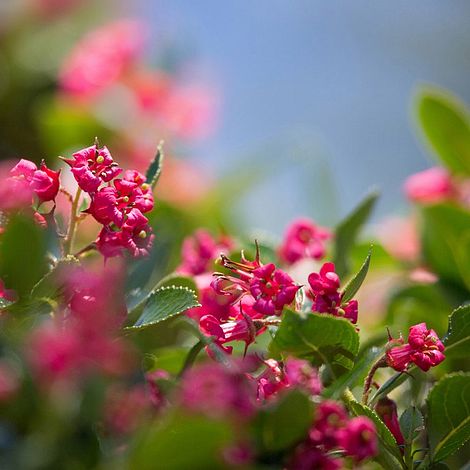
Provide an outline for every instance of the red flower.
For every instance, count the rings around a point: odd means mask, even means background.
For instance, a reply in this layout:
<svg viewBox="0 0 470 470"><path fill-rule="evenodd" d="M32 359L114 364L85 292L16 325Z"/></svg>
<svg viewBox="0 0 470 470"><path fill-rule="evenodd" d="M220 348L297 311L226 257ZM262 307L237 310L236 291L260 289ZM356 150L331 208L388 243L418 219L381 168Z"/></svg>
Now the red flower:
<svg viewBox="0 0 470 470"><path fill-rule="evenodd" d="M375 407L376 412L385 424L395 438L396 441L399 446L403 446L405 442L399 423L397 409L395 402L387 397L379 399ZM403 447L400 447L402 451L403 453Z"/></svg>
<svg viewBox="0 0 470 470"><path fill-rule="evenodd" d="M363 416L359 416L350 420L344 428L339 433L339 446L343 448L349 456L353 457L357 461L361 461L367 458L372 457L378 454L378 444L376 430L375 426L369 418Z"/></svg>
<svg viewBox="0 0 470 470"><path fill-rule="evenodd" d="M453 196L454 190L451 176L445 169L438 167L434 167L415 174L409 177L406 181L404 187L407 197L412 201L425 204L436 203L450 198Z"/></svg>
<svg viewBox="0 0 470 470"><path fill-rule="evenodd" d="M292 222L287 229L282 243L279 249L280 258L287 264L292 264L302 259L307 258L320 259L324 257L326 249L325 243L332 235L328 229L315 225L310 219L302 218Z"/></svg>
<svg viewBox="0 0 470 470"><path fill-rule="evenodd" d="M398 371L405 371L411 362L415 364L424 371L428 371L430 368L439 364L446 358L443 352L446 349L433 329L428 329L425 323L421 323L411 327L409 332L408 343L390 348L386 353L387 363L388 365Z"/></svg>
<svg viewBox="0 0 470 470"><path fill-rule="evenodd" d="M103 182L109 182L118 175L122 171L114 161L108 149L104 147L100 149L95 145L83 149L73 154L73 159L67 160L63 160L71 167L71 171L75 178L80 188L86 192L91 194L95 193Z"/></svg>
<svg viewBox="0 0 470 470"><path fill-rule="evenodd" d="M355 324L358 317L358 304L357 300L351 300L346 303L342 303L342 295L338 290L340 286L340 280L335 271L335 267L333 263L329 262L323 265L319 273L310 273L308 280L311 289L306 293L313 300L312 305L312 311L320 313L328 313L337 316L341 316L348 319Z"/></svg>
<svg viewBox="0 0 470 470"><path fill-rule="evenodd" d="M316 445L321 445L325 450L330 450L338 446L340 437L339 432L345 425L347 420L347 415L345 409L337 402L330 400L325 400L316 409L315 421L313 426L309 432L309 438L312 443Z"/></svg>
<svg viewBox="0 0 470 470"><path fill-rule="evenodd" d="M128 250L133 257L139 257L148 255L153 243L154 236L151 228L148 223L148 219L137 209L132 209L127 216L125 221L122 226L121 238L123 246Z"/></svg>

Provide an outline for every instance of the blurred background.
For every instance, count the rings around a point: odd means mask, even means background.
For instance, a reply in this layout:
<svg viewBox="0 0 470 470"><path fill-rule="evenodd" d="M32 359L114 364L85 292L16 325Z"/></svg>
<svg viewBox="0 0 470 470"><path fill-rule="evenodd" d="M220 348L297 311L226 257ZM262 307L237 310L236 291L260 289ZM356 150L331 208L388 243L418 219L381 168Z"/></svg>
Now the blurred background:
<svg viewBox="0 0 470 470"><path fill-rule="evenodd" d="M289 220L300 214L310 215L325 225L337 222L374 184L382 190L381 211L403 211L402 183L407 175L432 165L415 134L410 110L414 91L421 83L432 83L452 90L466 101L470 101L470 57L468 53L470 5L465 0L413 2L359 1L355 2L298 0L291 2L276 0L233 2L174 0L136 0L132 2L71 0L5 0L0 2L0 24L2 40L0 59L1 126L9 132L0 132L2 158L24 155L39 158L39 148L50 155L86 145L90 133L98 133L104 142L124 154L139 153L144 160L161 137L166 140L167 150L192 167L177 170L166 186L193 184L203 189L206 179L227 178L234 189L225 196L227 205L236 206L235 213L251 226L280 233ZM57 82L73 51L86 34L125 16L140 19L146 24L140 61L145 63L145 72L163 71L172 83L182 84L183 91L172 101L188 107L180 116L159 116L159 126L143 125L129 138L131 123L137 127L128 92L120 85L92 99L93 109L72 93ZM160 86L133 73L132 82L151 95ZM106 138L111 132L120 134L119 145ZM81 128L83 132L70 136L72 126ZM47 142L56 141L59 133L63 141L51 147ZM12 129L19 135L12 140Z"/></svg>

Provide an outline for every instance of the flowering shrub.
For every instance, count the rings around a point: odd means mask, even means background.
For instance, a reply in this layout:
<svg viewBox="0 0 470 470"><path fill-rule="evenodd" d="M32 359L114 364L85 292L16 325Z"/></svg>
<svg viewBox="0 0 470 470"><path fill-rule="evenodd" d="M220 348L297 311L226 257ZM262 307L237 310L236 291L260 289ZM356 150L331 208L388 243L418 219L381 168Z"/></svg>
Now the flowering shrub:
<svg viewBox="0 0 470 470"><path fill-rule="evenodd" d="M199 215L185 204L198 190L199 179L176 168L165 191L159 183L163 158L161 145L144 175L140 147L148 134L193 139L210 129L213 108L204 90L178 84L169 73L141 68L144 37L140 23L120 20L85 35L60 66L53 107L103 118L103 103L114 101L131 105L113 117L109 149L98 142L55 159L50 155L38 165L26 158L1 164L0 171L0 468L165 468L328 469L351 468L420 469L457 468L469 459L464 446L470 438L468 351L470 340L470 203L470 117L465 109L441 91L423 90L418 100L417 116L424 138L441 165L409 177L403 190L414 206L414 220L391 223L389 233L366 240L360 236L379 196L372 192L334 228L326 228L306 217L291 221L279 243L248 237L217 210ZM79 6L79 1L35 1L37 12L47 17ZM113 157L129 152L130 158Z"/></svg>

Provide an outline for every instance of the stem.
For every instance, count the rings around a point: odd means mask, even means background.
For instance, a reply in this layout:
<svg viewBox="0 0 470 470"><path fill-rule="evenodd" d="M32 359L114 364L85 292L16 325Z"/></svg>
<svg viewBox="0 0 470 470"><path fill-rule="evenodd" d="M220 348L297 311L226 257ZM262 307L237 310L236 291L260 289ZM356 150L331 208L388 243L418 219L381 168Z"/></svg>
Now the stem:
<svg viewBox="0 0 470 470"><path fill-rule="evenodd" d="M77 258L91 251L96 249L97 247L95 242L93 242L91 243L80 250L73 255L76 259Z"/></svg>
<svg viewBox="0 0 470 470"><path fill-rule="evenodd" d="M367 405L368 399L370 392L373 379L375 372L380 368L386 366L385 360L385 356L382 356L373 364L365 380L362 398L362 403Z"/></svg>
<svg viewBox="0 0 470 470"><path fill-rule="evenodd" d="M78 187L71 206L70 219L66 237L64 244L64 256L71 254L76 228L78 218L77 217L77 211L80 198L82 190Z"/></svg>

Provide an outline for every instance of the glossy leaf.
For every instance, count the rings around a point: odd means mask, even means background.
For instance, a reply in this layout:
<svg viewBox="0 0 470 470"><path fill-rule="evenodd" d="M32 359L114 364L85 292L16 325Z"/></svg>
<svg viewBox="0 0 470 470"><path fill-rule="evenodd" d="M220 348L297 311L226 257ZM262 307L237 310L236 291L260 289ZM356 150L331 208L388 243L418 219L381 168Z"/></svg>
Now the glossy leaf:
<svg viewBox="0 0 470 470"><path fill-rule="evenodd" d="M369 218L380 194L376 191L373 191L338 225L335 231L334 260L336 271L341 278L349 274L351 261L351 252L360 231Z"/></svg>
<svg viewBox="0 0 470 470"><path fill-rule="evenodd" d="M417 102L417 113L418 121L428 144L442 163L452 172L470 175L470 125L468 112L461 103L454 98L437 89L427 88L419 94Z"/></svg>
<svg viewBox="0 0 470 470"><path fill-rule="evenodd" d="M352 279L348 283L345 287L343 291L342 303L346 303L351 300L360 288L365 279L369 269L371 257L371 252L370 250L363 264L360 269Z"/></svg>
<svg viewBox="0 0 470 470"><path fill-rule="evenodd" d="M447 358L461 358L468 357L470 349L470 305L466 305L458 308L449 316L449 324L448 331L442 342L446 345L445 354Z"/></svg>
<svg viewBox="0 0 470 470"><path fill-rule="evenodd" d="M456 451L466 443L470 438L470 373L457 373L444 376L432 389L427 397L428 417L428 432L433 461L440 461L445 459Z"/></svg>
<svg viewBox="0 0 470 470"><path fill-rule="evenodd" d="M310 313L302 314L285 308L282 321L270 345L271 353L278 355L292 355L302 358L306 358L312 361L317 365L327 364L336 377L353 367L355 358L359 347L359 336L354 326L348 320L330 315Z"/></svg>
<svg viewBox="0 0 470 470"><path fill-rule="evenodd" d="M157 152L153 160L149 166L146 173L146 182L150 185L153 190L156 185L161 174L163 160L164 156L163 149L163 142L160 142L157 148Z"/></svg>
<svg viewBox="0 0 470 470"><path fill-rule="evenodd" d="M410 444L419 434L423 427L424 421L423 417L419 409L415 406L410 406L404 411L400 417L399 422L402 433L406 443Z"/></svg>
<svg viewBox="0 0 470 470"><path fill-rule="evenodd" d="M199 306L195 292L185 287L162 287L151 294L145 303L142 314L132 327L126 329L139 329L151 326L181 313L190 308Z"/></svg>

